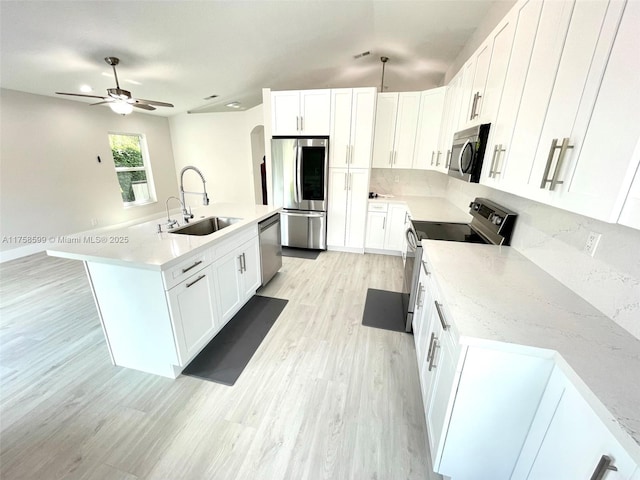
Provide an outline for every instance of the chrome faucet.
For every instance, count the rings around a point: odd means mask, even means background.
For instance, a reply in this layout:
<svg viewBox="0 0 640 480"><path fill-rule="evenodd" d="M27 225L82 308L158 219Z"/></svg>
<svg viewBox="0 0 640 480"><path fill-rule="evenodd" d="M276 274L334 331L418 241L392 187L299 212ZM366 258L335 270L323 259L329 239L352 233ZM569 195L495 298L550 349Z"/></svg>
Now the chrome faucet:
<svg viewBox="0 0 640 480"><path fill-rule="evenodd" d="M185 166L180 173L180 200L182 204L183 218L188 223L189 219L193 219L193 214L187 210L184 197L185 193L201 195L203 200L203 205L209 205L209 199L207 195L206 188L206 182L203 175L199 169L193 166ZM203 192L185 192L184 190L183 179L184 175L187 170L192 170L196 172L200 177L202 181L203 185Z"/></svg>
<svg viewBox="0 0 640 480"><path fill-rule="evenodd" d="M169 196L166 201L167 223L168 229L171 229L176 226L179 226L178 221L176 220L171 219L169 212L169 209L168 204L171 199L175 199L175 200L179 201L184 211L184 203L177 197L173 196Z"/></svg>

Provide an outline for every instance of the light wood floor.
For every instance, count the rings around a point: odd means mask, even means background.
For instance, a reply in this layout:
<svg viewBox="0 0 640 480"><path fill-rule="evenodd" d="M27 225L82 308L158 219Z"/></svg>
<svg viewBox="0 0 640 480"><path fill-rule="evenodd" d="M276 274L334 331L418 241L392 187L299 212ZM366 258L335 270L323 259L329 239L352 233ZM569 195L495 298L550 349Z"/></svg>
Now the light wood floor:
<svg viewBox="0 0 640 480"><path fill-rule="evenodd" d="M174 381L111 365L97 314L81 262L53 258L40 254L0 265L0 394L1 398L0 479L203 479L228 480L327 479L433 479L428 459L425 426L412 336L360 325L367 287L400 291L403 265L399 257L324 252L315 260L285 258L282 270L260 294L289 299L289 303L233 388L184 376Z"/></svg>

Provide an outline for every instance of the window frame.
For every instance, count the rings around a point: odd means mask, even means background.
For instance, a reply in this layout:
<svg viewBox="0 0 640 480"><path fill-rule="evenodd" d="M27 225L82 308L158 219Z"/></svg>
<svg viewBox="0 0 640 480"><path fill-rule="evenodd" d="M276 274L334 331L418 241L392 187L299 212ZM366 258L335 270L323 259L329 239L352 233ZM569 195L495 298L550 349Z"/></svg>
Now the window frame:
<svg viewBox="0 0 640 480"><path fill-rule="evenodd" d="M109 150L112 160L118 186L121 186L118 177L118 173L123 172L127 172L144 171L146 176L147 186L149 193L149 198L143 201L138 201L126 202L123 198L120 192L120 199L124 208L129 208L157 203L157 196L151 166L151 162L147 144L146 135L142 133L108 131ZM111 135L118 136L122 136L137 137L139 143L143 166L139 167L120 167L116 166L113 156L113 150L111 146Z"/></svg>

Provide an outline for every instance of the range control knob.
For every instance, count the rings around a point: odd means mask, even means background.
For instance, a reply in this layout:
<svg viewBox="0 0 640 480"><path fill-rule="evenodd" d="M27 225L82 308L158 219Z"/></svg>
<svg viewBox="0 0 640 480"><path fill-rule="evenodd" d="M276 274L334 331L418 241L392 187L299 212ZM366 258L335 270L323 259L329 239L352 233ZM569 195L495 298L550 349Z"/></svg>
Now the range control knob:
<svg viewBox="0 0 640 480"><path fill-rule="evenodd" d="M499 225L503 222L503 218L501 216L494 214L492 217L491 222L495 225Z"/></svg>
<svg viewBox="0 0 640 480"><path fill-rule="evenodd" d="M480 207L480 205L479 204L475 202L471 202L471 204L469 205L473 210L478 211Z"/></svg>

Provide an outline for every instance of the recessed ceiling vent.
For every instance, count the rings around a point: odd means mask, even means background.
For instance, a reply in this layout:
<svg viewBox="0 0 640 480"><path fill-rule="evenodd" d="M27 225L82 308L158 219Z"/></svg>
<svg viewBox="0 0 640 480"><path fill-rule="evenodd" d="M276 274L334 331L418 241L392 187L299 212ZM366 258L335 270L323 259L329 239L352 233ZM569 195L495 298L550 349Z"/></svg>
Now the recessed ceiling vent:
<svg viewBox="0 0 640 480"><path fill-rule="evenodd" d="M218 95L216 94L211 95L203 98L205 99L203 100L211 100L218 97Z"/></svg>
<svg viewBox="0 0 640 480"><path fill-rule="evenodd" d="M358 59L362 57L364 57L370 55L371 52L370 51L366 51L359 54L353 56L354 59Z"/></svg>

